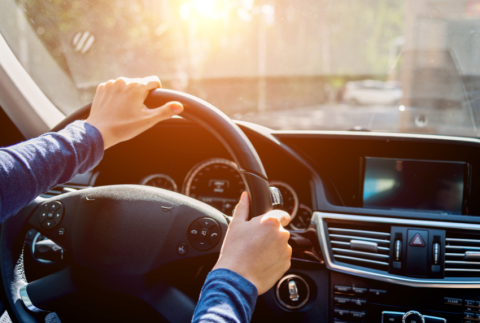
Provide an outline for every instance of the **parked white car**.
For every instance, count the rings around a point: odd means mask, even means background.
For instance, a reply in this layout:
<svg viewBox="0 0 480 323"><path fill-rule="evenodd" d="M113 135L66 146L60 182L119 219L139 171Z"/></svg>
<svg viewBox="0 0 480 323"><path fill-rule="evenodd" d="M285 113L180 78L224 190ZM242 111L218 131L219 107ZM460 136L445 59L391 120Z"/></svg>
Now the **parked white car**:
<svg viewBox="0 0 480 323"><path fill-rule="evenodd" d="M396 82L385 82L374 80L363 80L361 81L354 81L348 82L347 81L343 98L345 102L355 105L364 104L386 105L391 104L397 104L403 95L403 91Z"/></svg>

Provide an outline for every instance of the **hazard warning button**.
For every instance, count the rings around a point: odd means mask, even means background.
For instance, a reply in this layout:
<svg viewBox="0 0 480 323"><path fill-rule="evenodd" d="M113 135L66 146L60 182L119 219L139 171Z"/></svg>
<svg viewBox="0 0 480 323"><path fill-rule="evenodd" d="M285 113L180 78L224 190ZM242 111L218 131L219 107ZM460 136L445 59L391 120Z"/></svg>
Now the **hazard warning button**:
<svg viewBox="0 0 480 323"><path fill-rule="evenodd" d="M409 244L410 246L415 247L424 247L426 246L424 241L419 233L417 233L411 240Z"/></svg>

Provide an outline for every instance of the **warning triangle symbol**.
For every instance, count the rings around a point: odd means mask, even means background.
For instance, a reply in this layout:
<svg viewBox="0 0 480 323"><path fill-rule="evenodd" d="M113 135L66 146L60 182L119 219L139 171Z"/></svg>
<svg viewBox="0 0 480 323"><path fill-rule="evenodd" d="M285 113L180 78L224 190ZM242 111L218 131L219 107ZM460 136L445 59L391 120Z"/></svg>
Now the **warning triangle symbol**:
<svg viewBox="0 0 480 323"><path fill-rule="evenodd" d="M418 232L411 240L409 245L413 247L425 247L425 243L420 234Z"/></svg>

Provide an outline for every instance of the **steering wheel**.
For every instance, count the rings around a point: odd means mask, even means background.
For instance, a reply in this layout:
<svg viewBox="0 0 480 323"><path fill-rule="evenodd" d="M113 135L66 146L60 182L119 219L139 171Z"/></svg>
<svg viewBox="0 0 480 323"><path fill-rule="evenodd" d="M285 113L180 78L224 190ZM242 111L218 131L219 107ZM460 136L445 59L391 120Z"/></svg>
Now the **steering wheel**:
<svg viewBox="0 0 480 323"><path fill-rule="evenodd" d="M117 185L85 189L46 199L38 198L3 224L0 239L0 252L1 274L8 303L7 308L13 321L25 323L36 322L45 322L45 311L61 311L84 309L91 314L88 321L108 321L123 322L155 320L166 322L190 322L195 308L195 302L174 285L166 273L177 273L176 281L180 281L185 268L216 257L220 250L228 225L227 217L216 209L199 201L181 194L157 188L137 185ZM272 210L272 202L267 177L260 158L248 138L226 115L212 105L196 97L171 90L158 89L151 92L144 103L149 107L157 107L171 101L180 101L184 106L183 117L195 122L209 131L226 147L236 163L250 196L251 207L250 216L257 216ZM26 233L31 227L60 244L64 251L65 269L27 284L23 264L23 247ZM52 130L57 131L74 121L88 117L91 104L68 117Z"/></svg>

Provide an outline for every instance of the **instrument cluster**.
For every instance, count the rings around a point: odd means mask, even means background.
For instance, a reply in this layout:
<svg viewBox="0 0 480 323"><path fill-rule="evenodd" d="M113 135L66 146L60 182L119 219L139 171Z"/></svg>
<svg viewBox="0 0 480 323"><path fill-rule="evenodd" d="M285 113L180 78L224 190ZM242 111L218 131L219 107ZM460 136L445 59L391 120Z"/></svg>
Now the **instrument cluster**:
<svg viewBox="0 0 480 323"><path fill-rule="evenodd" d="M148 185L181 193L201 201L214 207L227 215L232 215L235 207L239 200L241 194L245 189L245 184L239 172L236 164L229 160L222 158L211 158L200 162L191 168L188 172L183 182L182 186L178 185L173 178L165 174L152 174L145 177L140 181L140 185ZM297 193L291 185L282 181L272 180L270 185L278 188L282 194L284 203L282 209L291 215L290 229L297 230L305 229L309 225L312 214L311 208L299 202L299 198Z"/></svg>

